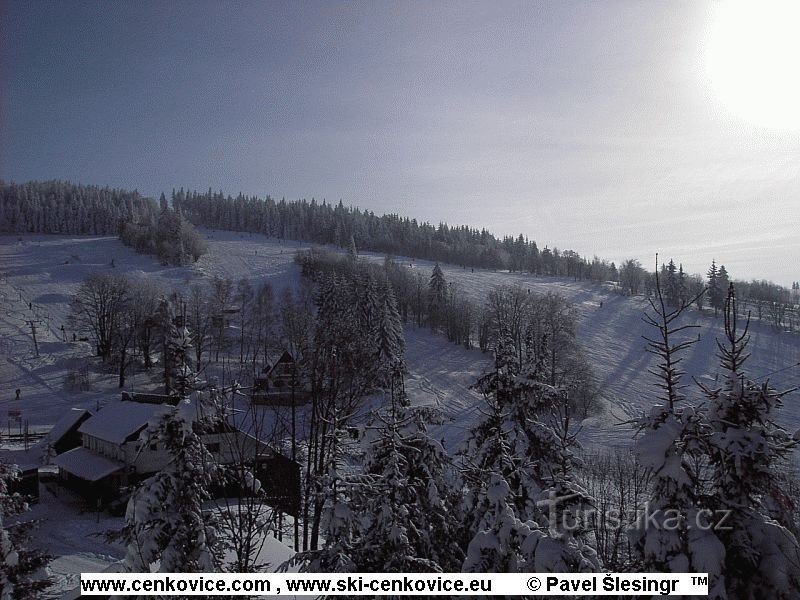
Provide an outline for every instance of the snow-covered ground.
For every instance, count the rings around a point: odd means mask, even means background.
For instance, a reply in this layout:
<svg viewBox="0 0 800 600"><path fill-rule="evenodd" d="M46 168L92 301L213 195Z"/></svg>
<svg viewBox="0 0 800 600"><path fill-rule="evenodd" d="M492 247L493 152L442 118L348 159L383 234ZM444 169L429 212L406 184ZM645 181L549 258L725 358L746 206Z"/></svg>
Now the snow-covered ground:
<svg viewBox="0 0 800 600"><path fill-rule="evenodd" d="M655 358L644 351L644 335L652 337L656 331L642 321L642 314L650 307L646 299L623 297L600 285L550 277L537 277L527 274L465 269L449 265L441 265L447 280L457 282L459 290L476 303L484 302L490 290L499 285L517 284L534 293L557 292L576 305L579 317L578 336L597 376L607 409L605 414L586 419L580 436L584 445L622 446L630 443L634 432L625 422L647 410L652 404L657 391L648 370L655 366ZM478 394L469 388L488 364L488 358L479 352L444 343L441 337L426 332L406 329L407 359L410 371L408 386L417 393L427 393L439 399L445 413L455 418L448 431L454 442L458 438L457 432L468 427L477 410ZM750 357L745 366L750 376L763 382L767 377L775 388L785 390L800 386L800 335L776 331L765 323L753 322L751 326ZM719 371L716 340L723 338L723 318L715 318L710 310L700 312L691 308L684 316L682 323L696 325L688 335L699 337L698 341L684 356L681 366L686 372L685 393L690 400L702 401L700 391L691 378L711 384ZM800 390L787 396L777 420L791 430L800 428ZM433 266L431 262L414 260L412 266L428 275Z"/></svg>
<svg viewBox="0 0 800 600"><path fill-rule="evenodd" d="M150 256L138 255L112 237L40 236L0 236L0 426L7 427L7 411L20 411L33 430L47 430L71 406L94 408L118 393L115 374L91 371L92 389L87 392L66 392L63 385L64 376L87 362L92 350L88 342L73 341L68 319L70 299L86 276L96 271L124 273L160 281L166 288L179 288L214 277L249 278L254 284L269 280L276 292L299 283L299 268L292 262L295 252L309 245L295 242L283 242L263 236L205 230L210 251L196 264L184 267L163 267ZM443 264L444 276L475 303L482 303L493 286L516 283L535 292L557 291L576 305L579 315L579 338L598 377L608 410L585 421L581 435L584 445L628 445L634 432L623 422L651 407L656 392L648 370L655 360L644 351L643 334L653 335L640 318L647 305L645 299L619 297L603 286L569 280L455 267ZM438 405L446 421L431 432L443 440L447 449L454 452L479 414L481 397L471 386L489 364L489 357L475 349L467 350L425 330L406 327L408 375L405 388L414 403ZM121 556L120 550L94 534L120 525L106 516L98 525L95 515L64 506L66 500L47 491L32 516L44 520L36 541L56 556L52 569L61 589L67 589L79 571L100 570ZM774 332L770 327L757 322L751 326L749 373L756 378L768 375L775 386L784 390L800 383L800 335ZM684 322L699 325L690 335L699 335L699 341L686 355L682 365L690 376L712 380L718 369L715 341L722 333L722 319L691 309ZM800 405L796 393L788 396L778 420L793 429L800 427ZM433 264L415 259L406 263L428 276ZM129 378L130 387L153 385L142 373ZM34 350L29 321L37 321L38 358ZM687 396L698 397L698 388L687 378ZM21 389L19 401L15 397L15 389ZM382 257L366 254L376 261Z"/></svg>
<svg viewBox="0 0 800 600"><path fill-rule="evenodd" d="M211 251L193 265L184 267L163 267L153 257L137 254L112 237L51 236L47 235L0 236L0 390L0 413L6 413L5 409L20 410L32 428L54 424L62 410L74 406L90 408L105 400L110 390L116 390L114 373L91 373L92 392L71 393L64 391L63 379L66 374L79 368L92 351L88 343L71 341L73 332L67 320L71 298L88 275L97 272L125 273L159 282L167 289L183 288L216 276L238 279L247 276L254 284L269 280L277 292L287 286L295 286L299 278L299 269L293 262L295 251L306 246L295 242L281 242L260 236L205 231ZM35 354L30 325L32 319L36 324L39 358ZM145 385L150 382L133 374L130 386ZM15 389L22 390L18 401L15 396Z"/></svg>
<svg viewBox="0 0 800 600"><path fill-rule="evenodd" d="M123 272L159 281L166 287L181 287L213 277L249 278L256 283L268 280L276 291L299 282L299 268L292 262L295 252L309 245L255 235L205 230L210 251L194 265L183 267L162 267L150 256L138 255L112 237L87 237L36 235L0 237L0 402L9 408L21 410L32 427L52 425L61 411L73 405L93 407L115 387L115 375L94 374L92 393L64 393L63 375L78 366L90 350L88 344L72 341L67 319L70 298L87 275L97 271ZM498 285L515 283L534 292L555 291L573 302L580 314L579 337L597 374L610 414L586 423L585 440L600 443L626 443L631 431L615 424L648 408L652 402L654 389L647 371L654 359L644 352L643 335L652 333L640 318L647 305L645 299L620 297L600 285L570 280L442 265L447 280L457 282L459 291L477 303L482 303L491 289ZM469 388L487 365L489 358L477 351L457 347L424 330L406 329L409 378L407 385L411 396L426 402L436 401L446 414L454 418L453 428L468 427L480 397ZM746 367L754 378L774 373L770 379L779 389L800 385L800 335L774 332L768 324L752 324L751 358ZM721 337L722 319L690 310L685 321L700 326L691 333L701 338L686 356L682 365L690 377L714 376L718 370L714 339ZM800 426L800 404L789 397L779 419L790 426ZM38 318L39 358L35 357L28 321ZM407 261L427 276L433 264L427 261ZM697 396L697 389L687 377L687 395ZM14 398L15 388L22 389L19 403ZM64 325L67 342L62 341L60 326Z"/></svg>

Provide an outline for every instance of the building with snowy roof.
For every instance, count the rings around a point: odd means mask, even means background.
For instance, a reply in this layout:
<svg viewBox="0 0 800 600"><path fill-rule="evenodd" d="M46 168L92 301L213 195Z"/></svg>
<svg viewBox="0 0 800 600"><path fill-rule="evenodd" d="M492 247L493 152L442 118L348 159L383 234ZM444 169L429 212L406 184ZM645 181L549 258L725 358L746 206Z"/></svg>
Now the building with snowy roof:
<svg viewBox="0 0 800 600"><path fill-rule="evenodd" d="M133 485L164 468L171 458L164 445L146 439L143 435L149 424L165 412L177 410L170 404L158 404L126 400L112 402L82 422L78 429L81 439L81 445L57 456L52 460L58 467L60 483L93 501L98 499L105 504L122 496L126 487ZM212 428L195 428L202 442L218 464L229 465L245 464L251 467L271 498L285 511L294 514L299 504L299 468L295 462L277 452L264 442L222 420Z"/></svg>
<svg viewBox="0 0 800 600"><path fill-rule="evenodd" d="M58 455L77 447L82 444L82 440L79 428L92 414L89 410L73 408L65 413L56 423L47 435L45 441L54 454Z"/></svg>

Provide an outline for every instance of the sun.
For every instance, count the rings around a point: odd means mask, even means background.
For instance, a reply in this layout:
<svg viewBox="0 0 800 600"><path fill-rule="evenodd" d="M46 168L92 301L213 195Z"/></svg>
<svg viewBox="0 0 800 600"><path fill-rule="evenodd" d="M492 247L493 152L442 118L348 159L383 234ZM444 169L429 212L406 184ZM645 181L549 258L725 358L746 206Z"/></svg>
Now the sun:
<svg viewBox="0 0 800 600"><path fill-rule="evenodd" d="M705 64L712 89L728 113L758 126L779 129L800 129L800 0L732 0L715 3L706 40Z"/></svg>

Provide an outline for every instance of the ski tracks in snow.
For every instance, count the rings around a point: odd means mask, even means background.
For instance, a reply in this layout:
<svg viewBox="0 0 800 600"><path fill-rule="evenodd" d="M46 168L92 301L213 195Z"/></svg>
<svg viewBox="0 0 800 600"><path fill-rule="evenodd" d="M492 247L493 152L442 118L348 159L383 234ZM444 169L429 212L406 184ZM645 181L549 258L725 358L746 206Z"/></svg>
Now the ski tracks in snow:
<svg viewBox="0 0 800 600"><path fill-rule="evenodd" d="M472 387L490 362L488 357L475 349L469 349L445 342L440 335L436 335L425 329L406 327L404 331L406 342L406 361L409 373L406 383L406 391L413 405L435 405L441 412L444 423L431 428L431 435L442 440L449 451L454 452L466 438L468 432L480 415L479 411L483 401L481 395Z"/></svg>

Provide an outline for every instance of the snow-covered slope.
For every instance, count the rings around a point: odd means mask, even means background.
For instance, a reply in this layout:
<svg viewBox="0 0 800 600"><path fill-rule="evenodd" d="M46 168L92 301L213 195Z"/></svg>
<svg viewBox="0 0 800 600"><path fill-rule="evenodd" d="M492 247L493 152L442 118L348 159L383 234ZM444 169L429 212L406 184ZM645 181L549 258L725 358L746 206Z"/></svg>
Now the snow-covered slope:
<svg viewBox="0 0 800 600"><path fill-rule="evenodd" d="M586 420L581 438L585 444L624 445L631 441L632 431L624 422L648 409L652 405L656 391L653 378L647 371L655 365L655 358L644 351L643 335L654 336L654 330L643 322L642 315L649 307L647 299L623 297L598 284L524 274L465 269L442 264L446 279L459 283L459 289L474 302L483 302L492 288L505 284L517 284L533 293L556 292L564 296L576 306L579 316L578 336L597 375L608 410L607 414ZM421 378L440 397L456 392L446 405L453 406L453 414L463 414L466 395L464 386L475 382L464 374L479 368L481 353L448 345L442 348L439 337L432 338L407 333L408 359L413 377ZM774 331L772 327L755 321L751 326L750 357L745 367L752 378L768 379L777 389L789 389L800 385L800 335ZM686 397L700 401L700 394L692 376L708 383L719 371L716 342L723 334L723 318L715 318L710 310L701 313L691 308L685 315L683 323L697 325L688 335L699 336L698 342L685 354L681 366L686 372ZM799 392L787 397L778 421L793 429L800 427ZM413 268L429 273L433 265L423 261L413 261Z"/></svg>
<svg viewBox="0 0 800 600"><path fill-rule="evenodd" d="M62 410L74 405L91 407L115 388L113 375L95 381L92 393L70 394L63 391L62 377L90 352L87 344L73 343L67 320L70 297L89 273L96 271L123 272L160 281L166 286L180 288L213 276L247 277L255 282L270 281L276 290L298 284L299 270L292 261L295 251L308 245L254 235L206 230L209 252L198 263L185 267L162 267L150 256L137 255L114 238L34 235L0 237L0 336L0 396L7 407L21 409L32 425L54 424ZM599 378L610 413L586 423L584 438L590 442L624 444L630 439L630 429L617 424L647 408L653 401L654 389L648 371L653 358L644 352L642 335L651 333L640 318L648 303L642 298L624 298L597 284L516 273L496 272L442 265L447 280L457 282L459 291L477 303L483 302L490 290L497 285L515 283L534 292L558 291L576 305L580 316L579 336ZM489 362L480 352L457 347L428 332L406 328L410 395L422 402L437 402L453 420L446 437L458 438L456 431L468 428L475 414L479 397L470 387ZM800 335L774 332L770 327L757 322L752 326L751 357L747 367L754 378L773 373L771 381L781 389L800 383ZM685 321L697 324L700 340L686 356L683 365L690 377L714 376L718 370L714 339L721 335L722 319L690 310ZM800 426L800 405L790 397L779 419L790 426ZM40 358L34 356L28 320L39 317ZM428 276L433 263L415 260L406 263ZM24 390L20 402L13 400L16 387ZM687 377L689 397L698 393ZM69 342L60 341L62 323ZM376 261L382 257L366 254Z"/></svg>
<svg viewBox="0 0 800 600"><path fill-rule="evenodd" d="M73 393L64 390L63 379L67 373L78 370L91 351L89 343L74 341L68 319L70 300L86 277L93 272L123 273L157 281L167 289L183 288L214 276L238 278L247 277L253 282L269 281L279 290L286 286L295 286L299 278L299 269L292 261L295 251L306 246L293 242L280 242L265 237L213 232L205 232L211 251L195 264L187 267L167 267L159 265L153 257L136 254L113 237L54 236L50 235L0 236L0 388L0 417L5 421L6 409L22 411L22 418L33 428L50 426L58 420L62 411L72 406L91 408L107 399L110 391L116 390L114 374L92 373L92 391ZM36 323L39 357L35 354L30 325L32 320ZM15 389L21 389L20 400L15 399ZM130 382L134 387L137 383L135 375Z"/></svg>

